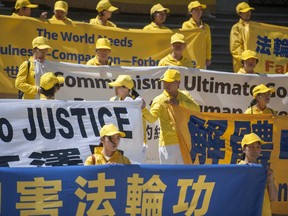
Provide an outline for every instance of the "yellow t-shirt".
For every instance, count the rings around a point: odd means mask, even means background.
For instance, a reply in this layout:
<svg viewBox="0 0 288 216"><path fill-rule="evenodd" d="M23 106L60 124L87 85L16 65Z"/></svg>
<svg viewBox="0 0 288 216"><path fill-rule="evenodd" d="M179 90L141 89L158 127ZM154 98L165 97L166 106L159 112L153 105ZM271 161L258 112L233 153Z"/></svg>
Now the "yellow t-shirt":
<svg viewBox="0 0 288 216"><path fill-rule="evenodd" d="M86 64L86 65L95 66L101 66L103 65L99 62L97 54L95 57L89 60ZM108 60L108 61L107 65L111 66L115 66L116 65L112 62Z"/></svg>
<svg viewBox="0 0 288 216"><path fill-rule="evenodd" d="M102 25L102 23L99 16L95 17L97 18L91 19L90 20L90 24L95 25L99 25L109 27L117 27L114 23L108 20L107 19L106 25Z"/></svg>
<svg viewBox="0 0 288 216"><path fill-rule="evenodd" d="M168 55L160 60L158 66L180 66L193 68L194 67L191 60L189 60L189 59L182 56L182 59L179 61L173 58L171 54L168 54Z"/></svg>
<svg viewBox="0 0 288 216"><path fill-rule="evenodd" d="M252 108L250 107L243 113L246 114L272 114L276 115L277 113L278 112L274 110L268 107L267 106L264 110L260 110L258 107L254 106Z"/></svg>
<svg viewBox="0 0 288 216"><path fill-rule="evenodd" d="M142 29L145 30L165 30L170 29L164 25L163 24L160 28L156 23L152 22L151 23L147 25Z"/></svg>

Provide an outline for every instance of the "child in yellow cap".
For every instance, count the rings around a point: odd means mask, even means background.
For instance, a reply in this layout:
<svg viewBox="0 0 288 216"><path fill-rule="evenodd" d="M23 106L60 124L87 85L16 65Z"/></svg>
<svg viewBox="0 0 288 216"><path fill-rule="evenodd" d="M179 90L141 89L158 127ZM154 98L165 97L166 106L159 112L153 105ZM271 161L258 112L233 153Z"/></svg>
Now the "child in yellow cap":
<svg viewBox="0 0 288 216"><path fill-rule="evenodd" d="M43 100L54 100L55 98L55 93L58 92L61 86L64 82L64 77L62 76L55 76L53 72L47 72L43 74L40 79L40 89L41 87L40 94L40 99Z"/></svg>
<svg viewBox="0 0 288 216"><path fill-rule="evenodd" d="M118 10L118 8L113 6L112 5L109 0L100 0L96 7L97 12L98 10L98 14L95 19L90 19L90 24L95 25L99 25L109 27L118 27L112 22L108 20L112 17L113 12L114 12Z"/></svg>
<svg viewBox="0 0 288 216"><path fill-rule="evenodd" d="M17 0L13 9L13 11L12 16L16 17L27 16L27 17L31 17L31 9L36 8L39 6L36 4L30 4L32 3L28 0ZM47 17L47 12L42 12L40 16L41 19L46 19Z"/></svg>
<svg viewBox="0 0 288 216"><path fill-rule="evenodd" d="M86 65L95 66L103 66L101 65L115 66L115 64L110 60L109 59L109 55L111 51L111 44L109 39L105 38L99 38L96 42L96 55L86 63Z"/></svg>
<svg viewBox="0 0 288 216"><path fill-rule="evenodd" d="M256 52L253 51L248 49L248 50L243 51L241 55L242 65L244 67L240 68L240 70L236 73L245 74L257 74L254 70L258 62L258 58L257 57Z"/></svg>
<svg viewBox="0 0 288 216"><path fill-rule="evenodd" d="M245 134L241 142L242 152L243 150L244 155L244 159L238 163L244 165L242 164L258 163L257 160L260 155L261 151L261 145L265 143L266 142L262 141L258 135L254 133ZM267 181L265 189L264 198L262 208L262 216L266 216L270 215L271 216L271 210L270 201L273 202L277 200L277 195L278 195L276 186L274 182L274 178L273 171L268 165L267 170Z"/></svg>
<svg viewBox="0 0 288 216"><path fill-rule="evenodd" d="M55 2L53 13L54 13L53 17L48 20L51 21L57 21L57 23L63 23L67 25L72 25L72 20L68 18L67 19L68 9L68 4L64 1L59 1Z"/></svg>
<svg viewBox="0 0 288 216"><path fill-rule="evenodd" d="M252 92L253 94L253 99L250 103L250 104L249 108L245 111L245 114L272 114L276 115L277 113L278 112L266 106L270 102L271 94L275 92L275 89L273 88L269 88L263 84L260 84L254 88Z"/></svg>
<svg viewBox="0 0 288 216"><path fill-rule="evenodd" d="M170 11L170 9L163 7L160 3L153 5L150 11L150 14L152 22L144 27L143 30L155 30L170 29L167 27L163 24L166 20L167 15Z"/></svg>
<svg viewBox="0 0 288 216"><path fill-rule="evenodd" d="M172 53L169 54L163 58L159 61L158 66L181 66L186 67L195 68L195 65L193 65L191 60L187 58L182 55L186 47L186 44L184 35L179 33L175 33L175 34L171 36L171 47Z"/></svg>
<svg viewBox="0 0 288 216"><path fill-rule="evenodd" d="M119 130L114 124L109 124L103 126L100 131L100 140L101 142L99 146L94 148L94 154L93 154L86 159L85 164L86 165L93 165L114 164L131 164L130 160L122 154L124 153L118 150L118 148L121 137L125 137L125 133L120 131Z"/></svg>
<svg viewBox="0 0 288 216"><path fill-rule="evenodd" d="M204 48L206 60L205 65L207 66L211 65L212 51L211 52L212 47L211 36L210 26L207 24L203 22L201 18L203 13L202 10L207 8L208 7L204 4L200 4L200 2L198 1L193 1L189 3L188 8L188 13L191 18L187 21L182 24L182 29L186 30L189 29L195 29L199 28L203 30L205 34L205 44Z"/></svg>

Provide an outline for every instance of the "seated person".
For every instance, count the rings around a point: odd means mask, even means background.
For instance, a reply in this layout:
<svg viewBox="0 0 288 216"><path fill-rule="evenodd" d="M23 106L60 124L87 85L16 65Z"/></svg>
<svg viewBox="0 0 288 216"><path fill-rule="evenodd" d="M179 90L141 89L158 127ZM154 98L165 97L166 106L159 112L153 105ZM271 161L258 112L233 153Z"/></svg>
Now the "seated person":
<svg viewBox="0 0 288 216"><path fill-rule="evenodd" d="M40 79L40 100L54 100L56 92L58 92L61 86L62 83L63 85L65 78L62 76L55 76L53 72L47 72L43 74Z"/></svg>
<svg viewBox="0 0 288 216"><path fill-rule="evenodd" d="M103 126L100 131L100 145L94 149L95 153L88 157L85 162L85 165L93 165L114 164L131 164L130 160L122 154L124 153L117 149L119 148L118 147L120 142L120 138L126 136L124 132L120 132L118 128L113 124L109 124Z"/></svg>
<svg viewBox="0 0 288 216"><path fill-rule="evenodd" d="M156 4L151 8L150 13L152 22L144 27L143 30L156 30L165 29L169 29L169 28L162 24L166 21L167 12L168 13L171 11L167 8L165 8L160 4Z"/></svg>
<svg viewBox="0 0 288 216"><path fill-rule="evenodd" d="M53 17L48 20L51 21L60 21L60 22L68 25L72 25L72 20L66 17L68 13L68 4L64 1L57 1L54 6L54 10L53 13L54 13Z"/></svg>
<svg viewBox="0 0 288 216"><path fill-rule="evenodd" d="M95 66L100 66L104 65L115 66L115 64L109 60L108 59L109 55L111 51L111 44L109 39L105 38L99 38L96 42L96 53L95 57L89 60L86 64L86 65Z"/></svg>

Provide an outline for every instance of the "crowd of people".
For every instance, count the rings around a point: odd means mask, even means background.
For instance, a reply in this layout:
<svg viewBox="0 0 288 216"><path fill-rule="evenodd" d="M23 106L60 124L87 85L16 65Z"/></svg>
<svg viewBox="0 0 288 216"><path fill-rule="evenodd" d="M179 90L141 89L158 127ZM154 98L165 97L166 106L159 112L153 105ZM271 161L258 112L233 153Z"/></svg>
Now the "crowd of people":
<svg viewBox="0 0 288 216"><path fill-rule="evenodd" d="M119 75L115 81L108 84L115 88L115 95L110 101L142 100L142 112L144 133L143 148L146 148L146 121L152 123L159 119L160 123L159 154L160 164L184 164L179 145L179 140L175 127L172 122L169 109L173 106L178 106L183 107L189 110L199 112L200 107L193 99L189 92L185 91L179 89L181 77L179 71L175 69L168 69L160 79L160 82L163 82L164 90L161 94L154 98L149 110L145 102L135 90L133 81L131 77L127 75ZM60 89L65 79L60 76L55 76L53 72L48 72L39 77L40 83L36 83L37 77L35 69L34 61L43 62L50 48L48 41L45 37L39 36L32 41L33 56L28 60L23 62L20 67L15 83L16 88L19 89L19 98L26 99L35 99L39 98L43 100L55 99L55 95ZM236 6L236 11L240 18L238 23L233 26L231 30L230 43L231 54L233 55L234 71L243 74L252 74L256 73L254 69L259 61L256 52L251 50L245 49L245 39L244 28L249 22L253 8L246 3L242 2ZM85 165L110 164L118 163L127 164L131 164L130 160L124 156L118 148L121 137L125 137L125 133L121 132L115 125L109 124L101 128L100 135L101 143L95 149L93 154L87 158ZM188 6L189 20L183 23L182 29L190 29L199 28L206 32L205 44L206 62L206 66L211 65L211 34L209 25L202 21L202 12L207 6L196 1L192 1ZM180 33L176 33L171 36L171 53L160 60L159 66L178 66L193 67L191 60L183 55L186 44L184 35ZM253 99L249 107L245 112L247 114L277 114L277 112L267 106L270 100L270 96L276 90L261 84L253 88ZM244 155L243 161L239 164L256 163L261 150L261 144L264 143L256 134L252 133L244 136L241 144ZM111 51L111 42L106 38L99 38L96 42L96 52L95 57L88 61L86 65L95 66L99 66L103 65L114 66L115 64L107 59ZM111 27L117 26L109 20L115 10L119 10L111 4L108 0L101 0L96 7L98 14L96 17L90 20L90 24ZM151 19L151 23L143 28L145 30L159 30L169 28L164 25L169 9L164 7L160 4L154 4L150 11ZM54 16L48 20L59 20L67 24L71 24L72 20L67 18L68 10L68 4L64 1L56 1L54 9ZM273 172L270 167L267 167L267 186L268 198L264 199L263 209L268 209L270 200L275 201L276 188L274 182ZM17 0L15 6L13 16L30 16L31 12L31 8L35 8L38 6L30 3L29 0ZM43 12L40 16L41 19L47 19L47 13Z"/></svg>

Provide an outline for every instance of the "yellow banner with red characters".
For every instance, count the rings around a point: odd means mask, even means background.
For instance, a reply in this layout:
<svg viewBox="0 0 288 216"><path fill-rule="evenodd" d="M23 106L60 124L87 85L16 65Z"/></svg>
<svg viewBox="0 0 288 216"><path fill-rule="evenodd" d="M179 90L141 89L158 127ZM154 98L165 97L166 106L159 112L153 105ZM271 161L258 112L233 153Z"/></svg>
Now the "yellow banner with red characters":
<svg viewBox="0 0 288 216"><path fill-rule="evenodd" d="M169 30L155 31L151 32L138 29L126 29L101 27L84 23L76 22L72 25L53 24L30 18L18 18L6 16L0 16L1 29L0 40L0 71L1 77L0 82L1 86L0 93L16 94L16 90L14 84L18 69L22 62L28 59L33 53L31 42L36 36L42 36L47 37L52 48L48 53L47 59L57 61L71 62L80 64L84 64L95 55L95 43L98 38L105 37L111 41L112 47L110 58L117 66L157 66L160 59L171 53L170 37L179 30ZM200 68L204 68L206 55L204 50L200 48L205 42L204 31L198 30L185 31L181 32L185 35L187 45L183 55L191 60L195 67Z"/></svg>
<svg viewBox="0 0 288 216"><path fill-rule="evenodd" d="M256 51L259 61L255 69L256 72L267 74L275 73L280 74L284 74L288 72L288 28L286 27L279 26L261 23L254 22L250 22L249 27L249 31L247 43L247 48Z"/></svg>

